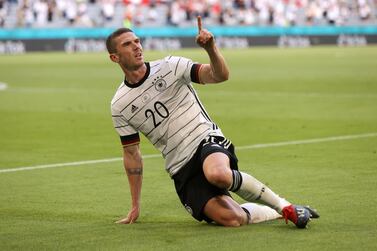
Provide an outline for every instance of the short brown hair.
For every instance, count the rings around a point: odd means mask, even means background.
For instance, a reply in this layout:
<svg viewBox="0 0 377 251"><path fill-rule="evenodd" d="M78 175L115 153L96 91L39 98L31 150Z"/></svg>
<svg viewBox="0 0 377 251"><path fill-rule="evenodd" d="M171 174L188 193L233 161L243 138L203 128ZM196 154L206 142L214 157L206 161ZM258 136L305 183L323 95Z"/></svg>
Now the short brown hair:
<svg viewBox="0 0 377 251"><path fill-rule="evenodd" d="M106 45L107 49L110 54L112 53L116 53L116 45L114 43L114 39L121 35L121 34L129 32L134 32L131 29L127 28L119 28L108 36L106 41Z"/></svg>

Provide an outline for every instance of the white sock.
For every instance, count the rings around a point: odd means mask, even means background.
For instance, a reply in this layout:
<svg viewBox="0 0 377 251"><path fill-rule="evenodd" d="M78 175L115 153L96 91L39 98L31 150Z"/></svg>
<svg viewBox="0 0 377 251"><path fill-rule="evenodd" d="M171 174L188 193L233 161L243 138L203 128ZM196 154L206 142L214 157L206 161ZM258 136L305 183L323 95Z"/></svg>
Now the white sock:
<svg viewBox="0 0 377 251"><path fill-rule="evenodd" d="M240 184L237 185L238 190L232 190L239 196L247 201L252 202L257 201L270 207L281 213L283 208L291 204L287 201L276 194L269 188L259 181L250 175L249 174L233 170L234 181L240 181ZM233 183L231 187L234 187Z"/></svg>
<svg viewBox="0 0 377 251"><path fill-rule="evenodd" d="M279 214L273 209L267 206L262 205L254 203L247 203L240 205L243 209L246 209L249 213L249 219L248 224L253 224L272 220L281 218L282 216Z"/></svg>

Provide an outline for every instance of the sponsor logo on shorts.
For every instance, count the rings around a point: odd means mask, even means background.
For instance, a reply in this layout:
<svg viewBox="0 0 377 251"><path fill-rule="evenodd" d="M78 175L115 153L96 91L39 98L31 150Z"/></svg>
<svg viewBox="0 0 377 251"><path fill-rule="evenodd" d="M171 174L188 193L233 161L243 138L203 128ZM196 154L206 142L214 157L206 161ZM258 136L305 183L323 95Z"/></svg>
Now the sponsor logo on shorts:
<svg viewBox="0 0 377 251"><path fill-rule="evenodd" d="M186 204L185 203L185 208L188 212L189 214L193 215L193 211L191 207Z"/></svg>
<svg viewBox="0 0 377 251"><path fill-rule="evenodd" d="M212 144L211 147L223 148L219 145L219 144Z"/></svg>

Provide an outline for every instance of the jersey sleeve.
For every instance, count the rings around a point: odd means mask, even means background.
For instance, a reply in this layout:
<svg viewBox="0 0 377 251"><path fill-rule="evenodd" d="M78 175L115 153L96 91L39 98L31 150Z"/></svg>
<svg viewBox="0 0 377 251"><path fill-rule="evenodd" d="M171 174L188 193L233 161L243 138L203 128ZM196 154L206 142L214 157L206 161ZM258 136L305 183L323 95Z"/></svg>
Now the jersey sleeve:
<svg viewBox="0 0 377 251"><path fill-rule="evenodd" d="M174 74L177 78L182 78L188 83L194 82L195 83L200 83L199 75L199 71L201 66L201 64L197 63L195 63L190 59L182 57L176 57L172 56L168 58L168 59L170 67Z"/></svg>
<svg viewBox="0 0 377 251"><path fill-rule="evenodd" d="M119 134L122 145L124 146L136 144L140 142L140 139L138 131L134 129L132 125L130 125L123 115L114 111L112 111L112 119L114 127L117 133Z"/></svg>

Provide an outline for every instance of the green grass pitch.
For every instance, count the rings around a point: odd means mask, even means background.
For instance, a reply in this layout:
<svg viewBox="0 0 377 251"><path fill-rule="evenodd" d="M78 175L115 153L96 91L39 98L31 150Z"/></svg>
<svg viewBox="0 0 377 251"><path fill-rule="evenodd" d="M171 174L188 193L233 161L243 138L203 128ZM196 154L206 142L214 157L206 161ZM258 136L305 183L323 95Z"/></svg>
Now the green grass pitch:
<svg viewBox="0 0 377 251"><path fill-rule="evenodd" d="M245 50L222 50L231 70L230 80L225 84L195 87L212 118L239 149L237 152L241 169L250 173L269 185L273 190L295 203L311 205L320 212L321 218L310 223L309 229L299 230L292 224L286 225L282 220L237 228L226 228L196 222L186 212L175 193L173 184L164 169L162 158L154 157L144 159L144 177L142 193L141 214L138 222L132 225L118 225L113 222L127 214L130 204L128 185L121 161L9 172L1 170L50 164L114 158L121 156L120 142L112 126L109 103L115 90L122 80L122 74L118 66L110 62L106 54L33 54L9 56L0 56L0 81L9 87L0 91L0 250L377 250L377 244L377 62L377 47L361 48L318 47L307 49L262 48ZM196 61L209 62L202 49L163 53L146 52L146 60L157 59L169 53L189 57ZM316 141L306 144L290 144L297 140L319 139L356 134L353 139L342 138L338 140ZM142 138L142 153L147 156L157 153L145 138ZM246 148L257 144L262 144L262 148ZM286 142L278 147L268 144Z"/></svg>

